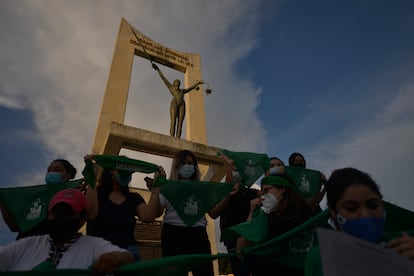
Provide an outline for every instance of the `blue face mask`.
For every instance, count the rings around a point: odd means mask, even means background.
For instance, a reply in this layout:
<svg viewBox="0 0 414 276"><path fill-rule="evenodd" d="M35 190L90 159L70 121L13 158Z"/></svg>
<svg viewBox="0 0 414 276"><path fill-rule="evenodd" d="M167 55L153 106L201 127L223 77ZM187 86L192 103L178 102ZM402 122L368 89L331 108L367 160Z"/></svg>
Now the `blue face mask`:
<svg viewBox="0 0 414 276"><path fill-rule="evenodd" d="M352 219L347 219L338 214L337 217L337 221L341 228L347 233L351 235L365 240L374 243L378 243L381 239L384 231L385 221L385 216L377 217L367 217Z"/></svg>
<svg viewBox="0 0 414 276"><path fill-rule="evenodd" d="M274 166L276 167L271 167L269 170L269 175L276 175L280 173L280 167L278 166Z"/></svg>
<svg viewBox="0 0 414 276"><path fill-rule="evenodd" d="M189 164L185 164L181 166L179 170L179 176L182 178L189 179L195 173L195 169L194 165Z"/></svg>
<svg viewBox="0 0 414 276"><path fill-rule="evenodd" d="M130 175L122 177L118 174L115 177L115 179L120 186L124 187L128 187L129 183L131 182L132 176Z"/></svg>
<svg viewBox="0 0 414 276"><path fill-rule="evenodd" d="M48 172L45 177L45 180L46 184L54 184L58 183L63 182L62 177L62 173L58 172Z"/></svg>

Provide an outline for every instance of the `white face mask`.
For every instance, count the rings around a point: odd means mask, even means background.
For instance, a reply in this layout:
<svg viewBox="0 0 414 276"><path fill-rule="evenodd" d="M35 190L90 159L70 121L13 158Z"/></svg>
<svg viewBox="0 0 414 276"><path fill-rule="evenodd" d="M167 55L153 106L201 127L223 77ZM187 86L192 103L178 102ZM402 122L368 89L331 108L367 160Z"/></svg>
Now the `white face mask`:
<svg viewBox="0 0 414 276"><path fill-rule="evenodd" d="M262 200L262 204L261 209L267 214L272 213L270 212L276 211L278 207L279 201L274 194L268 193L261 196Z"/></svg>
<svg viewBox="0 0 414 276"><path fill-rule="evenodd" d="M243 179L242 178L238 171L234 171L232 172L233 180L235 183L239 183L242 182Z"/></svg>
<svg viewBox="0 0 414 276"><path fill-rule="evenodd" d="M274 166L276 167L271 167L269 170L269 175L275 175L280 173L280 167L278 166Z"/></svg>

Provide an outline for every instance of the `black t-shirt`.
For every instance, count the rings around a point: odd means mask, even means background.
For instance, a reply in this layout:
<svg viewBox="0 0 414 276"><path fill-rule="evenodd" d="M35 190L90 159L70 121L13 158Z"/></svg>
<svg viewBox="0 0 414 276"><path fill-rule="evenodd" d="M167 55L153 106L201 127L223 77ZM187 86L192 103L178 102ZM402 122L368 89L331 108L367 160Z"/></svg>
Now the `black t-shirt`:
<svg viewBox="0 0 414 276"><path fill-rule="evenodd" d="M222 214L220 216L220 226L221 230L226 228L246 221L248 215L250 210L250 201L258 196L258 190L254 189L242 189L237 193L231 197L229 202Z"/></svg>
<svg viewBox="0 0 414 276"><path fill-rule="evenodd" d="M87 227L87 234L89 235L101 237L120 247L125 248L129 245L136 243L134 232L136 222L135 218L136 214L136 208L141 204L145 202L141 195L134 193L127 194L124 202L120 204L113 203L108 197L98 190L99 210L98 216L93 220L89 221Z"/></svg>

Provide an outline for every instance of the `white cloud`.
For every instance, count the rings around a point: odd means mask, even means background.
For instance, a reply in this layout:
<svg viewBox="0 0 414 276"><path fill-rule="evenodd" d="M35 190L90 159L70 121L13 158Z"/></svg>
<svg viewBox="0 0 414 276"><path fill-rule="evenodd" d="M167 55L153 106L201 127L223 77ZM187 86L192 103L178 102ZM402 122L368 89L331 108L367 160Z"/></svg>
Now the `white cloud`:
<svg viewBox="0 0 414 276"><path fill-rule="evenodd" d="M1 34L8 37L7 43L0 49L0 54L11 65L1 71L0 82L14 86L13 93L0 97L0 105L17 108L24 105L33 111L38 130L44 144L49 151L51 159L57 156L65 156L82 168L82 156L90 150L92 142L121 17L125 17L129 22L146 35L166 45L183 51L201 53L204 77L211 83L214 93L205 99L209 143L214 145L238 148L263 149L265 142L265 132L255 112L260 92L250 81L240 79L232 70L234 63L248 54L257 43L254 34L259 16L255 11L259 3L247 1L240 5L240 1L211 1L207 4L201 1L166 2L162 1L124 1L120 2L106 1L38 1L3 2L9 14L1 20L9 23L0 27ZM145 128L167 134L169 126L168 112L170 97L161 81L149 65L137 62L138 69L134 68L127 111L126 123L130 125ZM250 134L246 138L244 134L247 130Z"/></svg>
<svg viewBox="0 0 414 276"><path fill-rule="evenodd" d="M414 205L412 199L414 188L411 182L410 172L412 167L414 152L413 142L414 136L414 113L412 109L414 102L414 91L412 85L407 85L393 95L392 100L377 112L374 120L368 120L360 122L353 127L349 127L344 131L321 141L309 155L313 157L311 166L322 170L328 177L333 169L350 166L362 170L370 174L380 186L385 199L395 203L400 206L414 210Z"/></svg>
<svg viewBox="0 0 414 276"><path fill-rule="evenodd" d="M8 96L2 95L0 93L0 106L5 107L11 109L23 109L24 107L24 106L19 100L7 97Z"/></svg>

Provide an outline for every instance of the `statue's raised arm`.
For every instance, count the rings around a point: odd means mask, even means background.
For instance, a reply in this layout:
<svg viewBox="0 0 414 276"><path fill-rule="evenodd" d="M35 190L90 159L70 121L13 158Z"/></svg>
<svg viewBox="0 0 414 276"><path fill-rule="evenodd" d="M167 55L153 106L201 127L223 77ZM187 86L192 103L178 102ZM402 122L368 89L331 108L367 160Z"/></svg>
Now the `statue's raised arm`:
<svg viewBox="0 0 414 276"><path fill-rule="evenodd" d="M203 81L199 81L197 82L193 85L186 89L183 89L184 94L188 93L189 92L190 92L198 87L198 85L200 85L204 83Z"/></svg>
<svg viewBox="0 0 414 276"><path fill-rule="evenodd" d="M167 87L170 91L171 94L174 94L171 91L172 88L173 90L173 86L172 85L164 75L155 63L152 63L152 67L158 72L161 78Z"/></svg>

